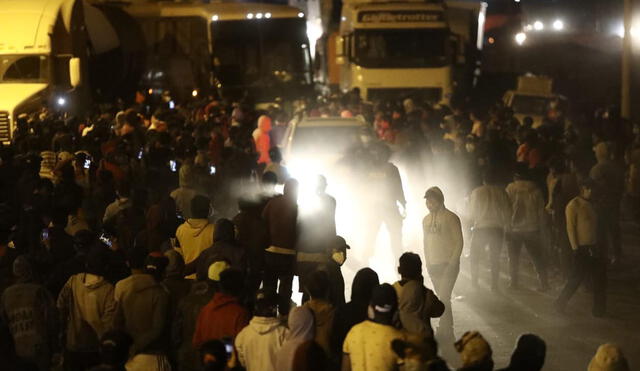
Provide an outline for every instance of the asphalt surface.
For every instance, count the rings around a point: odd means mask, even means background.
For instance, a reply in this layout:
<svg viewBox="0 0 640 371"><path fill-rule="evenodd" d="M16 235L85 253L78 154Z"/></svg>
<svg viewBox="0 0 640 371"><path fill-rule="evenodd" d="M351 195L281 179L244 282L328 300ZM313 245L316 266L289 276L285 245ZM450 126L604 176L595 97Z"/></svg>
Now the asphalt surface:
<svg viewBox="0 0 640 371"><path fill-rule="evenodd" d="M507 288L507 261L503 259L500 293L490 292L487 282L490 278L488 269L482 273L480 290L472 289L464 261L462 272L454 291L456 298L453 304L456 337L460 337L466 330L478 330L491 344L496 368L506 367L518 336L524 333L533 333L543 338L547 344L547 356L544 370L585 370L599 345L606 343L614 343L621 346L630 363L632 370L640 368L640 290L639 247L640 231L638 223L623 223L625 261L619 266L610 268L608 272L607 313L604 318L594 318L591 314L592 296L584 287L580 288L569 304L565 315L554 312L552 304L562 287L562 280L556 277L552 282L552 289L544 293L536 292L537 283L532 263L524 253L521 257L522 270L521 289L513 292ZM451 366L460 366L459 358L447 344L441 344L443 354Z"/></svg>

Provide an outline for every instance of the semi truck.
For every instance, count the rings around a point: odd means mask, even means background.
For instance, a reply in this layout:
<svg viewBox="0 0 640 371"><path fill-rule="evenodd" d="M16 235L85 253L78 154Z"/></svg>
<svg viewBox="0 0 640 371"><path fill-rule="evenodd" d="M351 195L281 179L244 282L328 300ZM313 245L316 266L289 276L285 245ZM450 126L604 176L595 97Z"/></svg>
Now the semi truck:
<svg viewBox="0 0 640 371"><path fill-rule="evenodd" d="M54 109L63 109L68 112L80 112L96 101L112 101L118 98L131 99L134 95L136 83L142 70L143 40L134 20L117 8L107 5L93 5L85 0L0 0L0 141L6 143L10 141L17 119L21 114L34 112L45 106Z"/></svg>
<svg viewBox="0 0 640 371"><path fill-rule="evenodd" d="M343 3L339 25L336 30L328 30L320 41L324 53L318 63L324 66L322 79L327 85L337 87L344 92L357 88L364 100L405 97L414 97L434 102L449 103L456 87L471 84L477 69L483 37L485 3L465 1L440 1L406 0L401 2L348 0Z"/></svg>
<svg viewBox="0 0 640 371"><path fill-rule="evenodd" d="M233 100L248 99L260 106L278 101L300 97L313 91L310 46L307 38L305 14L298 9L291 6L255 3L215 2L210 3L194 2L167 2L149 3L144 1L133 3L123 8L139 22L144 32L147 48L147 63L142 81L143 90L153 95L166 94L166 88L179 100L192 95L213 94Z"/></svg>

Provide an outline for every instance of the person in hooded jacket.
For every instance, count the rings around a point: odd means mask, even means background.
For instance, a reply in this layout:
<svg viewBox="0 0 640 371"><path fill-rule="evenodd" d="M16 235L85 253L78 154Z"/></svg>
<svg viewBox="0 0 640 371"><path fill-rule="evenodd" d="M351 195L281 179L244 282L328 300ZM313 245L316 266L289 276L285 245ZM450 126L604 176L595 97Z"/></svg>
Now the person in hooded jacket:
<svg viewBox="0 0 640 371"><path fill-rule="evenodd" d="M459 273L460 259L463 247L463 236L459 217L445 207L443 192L437 187L431 187L425 194L426 203L430 213L423 219L424 249L427 269L436 293L445 306L445 311L438 325L438 335L449 340L453 340L453 319L451 307L451 295Z"/></svg>
<svg viewBox="0 0 640 371"><path fill-rule="evenodd" d="M271 122L271 118L265 115L263 115L258 118L258 122L257 127L254 131L252 135L255 143L255 148L259 155L258 164L265 166L271 162L269 151L271 148L270 132L272 127Z"/></svg>
<svg viewBox="0 0 640 371"><path fill-rule="evenodd" d="M335 308L328 300L330 282L326 272L321 270L313 272L305 282L305 288L311 299L303 305L312 310L314 315L315 329L315 335L314 339L323 349L328 356L332 357L331 341L335 315Z"/></svg>
<svg viewBox="0 0 640 371"><path fill-rule="evenodd" d="M518 339L510 361L509 366L498 371L539 371L543 369L546 353L546 344L543 339L533 334L523 334Z"/></svg>
<svg viewBox="0 0 640 371"><path fill-rule="evenodd" d="M44 286L35 282L33 268L26 256L22 255L16 258L13 264L13 271L17 282L5 290L0 299L0 319L8 325L15 345L15 351L17 356L38 365L39 370L48 370L51 364L52 357L57 348L58 321L54 302Z"/></svg>
<svg viewBox="0 0 640 371"><path fill-rule="evenodd" d="M277 352L280 350L285 339L286 327L277 316L277 296L273 293L261 289L257 294L255 300L254 316L249 323L237 336L235 340L235 346L239 362L248 371L276 371L275 365Z"/></svg>
<svg viewBox="0 0 640 371"><path fill-rule="evenodd" d="M195 269L196 273L196 279L200 281L206 279L208 268L213 262L223 260L228 261L233 269L243 272L246 270L246 256L244 247L240 246L235 238L235 228L233 222L227 219L221 218L215 224L215 235L213 245L203 251L196 260L186 267L185 274L191 274Z"/></svg>
<svg viewBox="0 0 640 371"><path fill-rule="evenodd" d="M171 198L175 200L177 211L180 212L185 219L194 218L191 209L192 200L200 193L195 188L195 175L194 166L189 164L181 166L179 172L179 187L170 193Z"/></svg>
<svg viewBox="0 0 640 371"><path fill-rule="evenodd" d="M104 268L103 261L106 253L98 247L88 253L86 260L86 269L70 278L62 289L57 299L57 306L60 312L66 336L64 363L66 370L83 369L96 363L99 349L100 337L111 328L115 311L114 286L104 278Z"/></svg>
<svg viewBox="0 0 640 371"><path fill-rule="evenodd" d="M288 317L288 331L284 342L281 348L276 355L276 370L292 370L295 354L299 347L308 342L312 342L315 335L315 329L313 312L306 306L293 308Z"/></svg>
<svg viewBox="0 0 640 371"><path fill-rule="evenodd" d="M197 259L201 252L213 245L215 226L210 223L208 219L210 208L210 202L209 198L202 196L195 196L191 202L192 218L186 220L186 222L179 226L176 232L176 237L180 246L178 250L182 254L185 264L188 265ZM186 278L195 279L195 274L191 274Z"/></svg>
<svg viewBox="0 0 640 371"><path fill-rule="evenodd" d="M209 340L228 338L234 339L241 330L249 324L250 314L245 307L240 304L239 297L242 292L243 280L242 273L231 269L228 269L220 273L220 292L217 292L208 304L202 308L198 316L195 331L193 337L193 344L195 348L199 347L204 343Z"/></svg>
<svg viewBox="0 0 640 371"><path fill-rule="evenodd" d="M438 298L433 291L425 287L423 283L422 271L422 263L418 254L407 252L402 255L399 260L398 272L401 276L401 280L397 282L393 285L398 297L398 307L399 319L403 329L408 332L431 338L433 337L433 331L430 322L431 318L441 317L445 310L445 306Z"/></svg>
<svg viewBox="0 0 640 371"><path fill-rule="evenodd" d="M179 303L190 291L193 281L184 278L184 261L181 255L175 250L169 250L164 255L168 260L168 264L164 273L162 284L169 294L170 300L170 317L174 318Z"/></svg>
<svg viewBox="0 0 640 371"><path fill-rule="evenodd" d="M168 343L164 337L169 315L169 295L165 288L157 281L156 276L161 276L162 262L147 258L146 249L134 248L128 253L128 262L131 269L131 275L115 284L114 298L116 302L116 311L114 317L114 328L126 331L133 339L133 345L130 353L134 356L128 364L128 369L136 370L144 368L151 364L163 364L168 365L168 361L164 355Z"/></svg>
<svg viewBox="0 0 640 371"><path fill-rule="evenodd" d="M369 267L358 270L352 282L351 301L338 307L335 315L334 328L332 332L332 342L333 352L339 354L342 349L342 345L347 334L353 326L367 319L369 305L373 289L379 285L379 279L377 273Z"/></svg>
<svg viewBox="0 0 640 371"><path fill-rule="evenodd" d="M195 371L198 365L198 355L196 350L192 343L193 336L195 332L196 322L201 309L210 302L215 292L214 282L210 279L194 282L189 293L179 302L176 314L172 324L171 334L172 340L172 345L176 350L176 359L179 371Z"/></svg>

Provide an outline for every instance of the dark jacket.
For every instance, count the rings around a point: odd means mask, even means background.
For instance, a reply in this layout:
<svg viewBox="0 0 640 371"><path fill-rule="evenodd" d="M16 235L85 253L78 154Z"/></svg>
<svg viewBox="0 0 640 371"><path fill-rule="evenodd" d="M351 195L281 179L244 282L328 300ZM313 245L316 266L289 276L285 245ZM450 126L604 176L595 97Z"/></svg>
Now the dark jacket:
<svg viewBox="0 0 640 371"><path fill-rule="evenodd" d="M236 242L235 237L235 232L233 223L226 219L221 219L216 222L215 228L216 232L214 239L214 243L212 247L205 249L191 265L195 265L196 273L196 279L202 281L207 279L209 266L214 262L224 260L230 263L231 268L244 272L246 268L246 258L245 249ZM187 268L186 274L193 273L192 269Z"/></svg>
<svg viewBox="0 0 640 371"><path fill-rule="evenodd" d="M439 317L444 313L445 307L432 290L428 289L419 280L403 280L397 282L393 285L398 297L398 311L399 319L403 329L411 333L418 334L422 336L433 337L433 330L429 319Z"/></svg>
<svg viewBox="0 0 640 371"><path fill-rule="evenodd" d="M297 223L298 213L298 207L296 201L290 197L284 195L280 195L273 198L266 206L262 214L263 219L266 223L269 239L269 246L268 250L273 247L290 250L296 250L298 233Z"/></svg>
<svg viewBox="0 0 640 371"><path fill-rule="evenodd" d="M195 282L192 287L190 292L179 302L177 311L172 326L172 347L177 348L177 360L180 370L190 371L196 370L199 365L198 358L198 354L195 348L192 344L192 340L195 329L196 321L201 310L211 299L215 292L212 285L208 282Z"/></svg>
<svg viewBox="0 0 640 371"><path fill-rule="evenodd" d="M247 262L247 268L250 273L255 272L259 272L263 269L264 259L264 251L268 246L268 233L266 225L262 219L257 204L251 207L247 207L238 214L233 220L235 226L237 231L237 240L240 245L246 248Z"/></svg>

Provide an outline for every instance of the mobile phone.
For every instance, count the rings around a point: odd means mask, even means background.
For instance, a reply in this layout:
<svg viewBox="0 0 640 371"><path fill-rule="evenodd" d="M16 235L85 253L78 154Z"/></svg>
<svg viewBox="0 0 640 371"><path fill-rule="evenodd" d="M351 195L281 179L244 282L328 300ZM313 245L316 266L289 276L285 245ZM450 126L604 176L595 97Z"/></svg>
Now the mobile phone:
<svg viewBox="0 0 640 371"><path fill-rule="evenodd" d="M109 247L112 247L112 240L110 236L106 233L102 233L99 238L100 241L104 244Z"/></svg>
<svg viewBox="0 0 640 371"><path fill-rule="evenodd" d="M172 99L170 102L169 100L169 108L171 109L175 109L175 103Z"/></svg>
<svg viewBox="0 0 640 371"><path fill-rule="evenodd" d="M210 166L209 169L209 174L212 175L216 174L216 167L214 166Z"/></svg>
<svg viewBox="0 0 640 371"><path fill-rule="evenodd" d="M140 150L137 155L137 159L140 160L142 159L143 155L143 149L140 149Z"/></svg>
<svg viewBox="0 0 640 371"><path fill-rule="evenodd" d="M177 170L177 166L176 161L172 160L170 160L169 163L170 170L173 172L176 172Z"/></svg>
<svg viewBox="0 0 640 371"><path fill-rule="evenodd" d="M41 235L41 239L42 241L46 241L49 240L49 232L48 228L46 228L42 230Z"/></svg>
<svg viewBox="0 0 640 371"><path fill-rule="evenodd" d="M91 165L91 160L87 158L88 159L85 159L84 163L84 167L85 169L89 169Z"/></svg>

